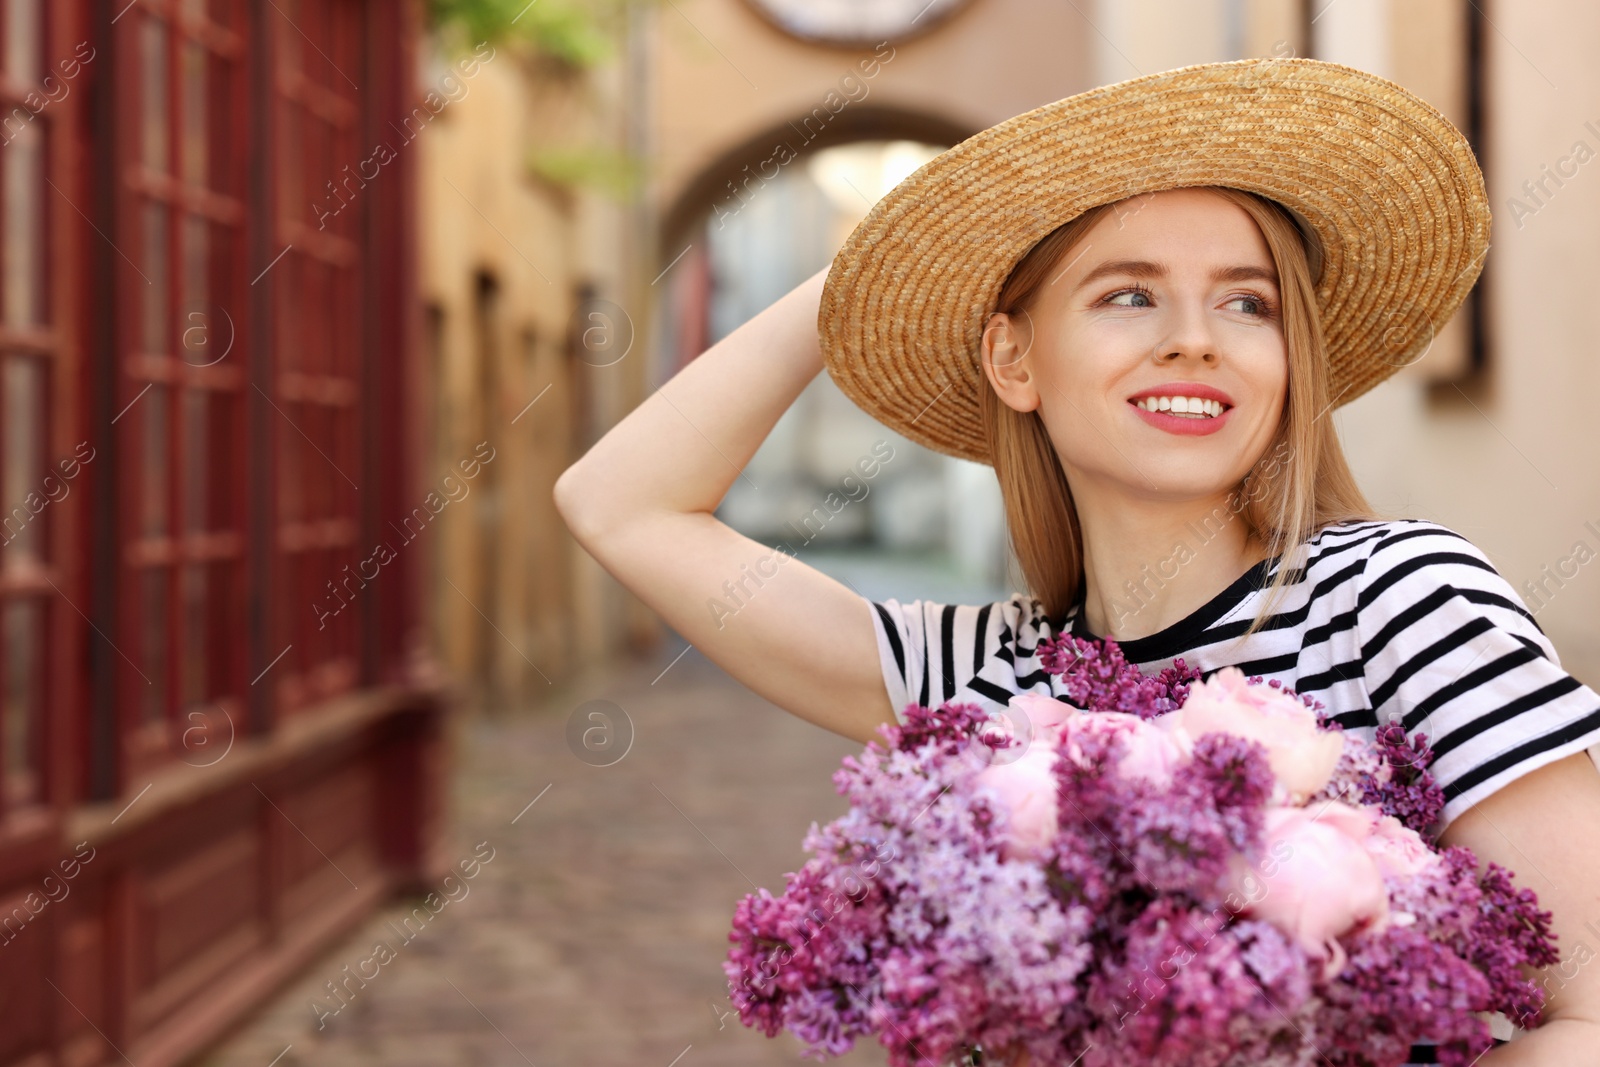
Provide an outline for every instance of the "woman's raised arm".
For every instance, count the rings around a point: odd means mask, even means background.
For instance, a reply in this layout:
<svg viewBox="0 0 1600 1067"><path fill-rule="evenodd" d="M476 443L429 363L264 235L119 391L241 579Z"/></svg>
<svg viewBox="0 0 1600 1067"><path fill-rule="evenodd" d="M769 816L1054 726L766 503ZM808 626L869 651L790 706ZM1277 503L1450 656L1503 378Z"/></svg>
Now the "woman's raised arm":
<svg viewBox="0 0 1600 1067"><path fill-rule="evenodd" d="M639 405L556 480L553 499L577 541L615 578L661 615L683 637L745 686L800 717L863 743L894 716L880 671L870 608L855 592L803 562L740 534L714 517L714 510L776 422L823 366L815 327L826 268L808 279L703 353Z"/></svg>

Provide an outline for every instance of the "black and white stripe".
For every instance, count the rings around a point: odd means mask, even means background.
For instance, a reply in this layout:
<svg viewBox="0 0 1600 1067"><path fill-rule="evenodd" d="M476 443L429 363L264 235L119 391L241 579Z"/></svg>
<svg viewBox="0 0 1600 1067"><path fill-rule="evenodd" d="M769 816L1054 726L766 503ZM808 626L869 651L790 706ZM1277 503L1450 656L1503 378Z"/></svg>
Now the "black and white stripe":
<svg viewBox="0 0 1600 1067"><path fill-rule="evenodd" d="M1380 724L1400 720L1409 733L1424 732L1437 755L1432 770L1445 793L1444 825L1503 786L1544 764L1585 749L1600 768L1600 696L1562 669L1556 651L1514 590L1477 546L1450 529L1425 519L1344 522L1326 527L1288 556L1295 571L1263 628L1239 640L1263 606L1279 560L1263 560L1191 615L1150 636L1120 642L1125 657L1150 674L1181 658L1207 676L1228 665L1281 683L1321 702L1343 727L1371 738ZM1065 629L1088 638L1078 602L1057 618L1045 618L1039 601L1021 593L988 605L949 605L923 601L870 601L885 684L898 716L911 701L929 706L957 700L997 710L1018 692L1065 695L1058 678L1045 672L1036 657L1039 643Z"/></svg>
<svg viewBox="0 0 1600 1067"><path fill-rule="evenodd" d="M1282 683L1321 702L1342 726L1371 736L1381 722L1401 721L1409 732L1425 732L1438 756L1432 768L1446 794L1445 825L1474 803L1534 768L1589 747L1600 765L1600 696L1562 669L1556 651L1512 587L1470 540L1432 521L1406 519L1344 523L1326 527L1290 557L1296 570L1264 627L1239 640L1263 606L1278 560L1263 560L1191 615L1150 636L1120 642L1126 657L1151 673L1181 658L1207 675L1227 665ZM1044 671L1037 658L1038 643L1066 628L1088 638L1078 602L1056 619L1046 618L1037 599L1018 593L1007 600L980 605L871 601L886 687L897 712L912 701L931 706L958 699L998 710L1017 692L1063 694L1058 679Z"/></svg>

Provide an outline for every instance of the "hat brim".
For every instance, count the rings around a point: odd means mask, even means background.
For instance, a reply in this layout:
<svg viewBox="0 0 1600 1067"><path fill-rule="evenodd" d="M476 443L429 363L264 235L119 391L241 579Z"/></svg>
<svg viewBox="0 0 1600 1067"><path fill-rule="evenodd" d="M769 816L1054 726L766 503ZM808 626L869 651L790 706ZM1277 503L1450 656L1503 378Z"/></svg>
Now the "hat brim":
<svg viewBox="0 0 1600 1067"><path fill-rule="evenodd" d="M988 464L977 390L986 387L978 361L983 326L1013 265L1050 231L1092 207L1148 192L1195 186L1225 186L1258 193L1290 209L1320 241L1322 263L1315 287L1330 368L1329 395L1335 405L1351 401L1424 353L1478 278L1489 243L1490 213L1481 172L1466 138L1435 108L1389 80L1326 61L1290 58L1202 64L1117 83L1044 105L976 134L926 163L877 202L836 255L823 289L817 326L826 368L845 395L885 425L936 451Z"/></svg>

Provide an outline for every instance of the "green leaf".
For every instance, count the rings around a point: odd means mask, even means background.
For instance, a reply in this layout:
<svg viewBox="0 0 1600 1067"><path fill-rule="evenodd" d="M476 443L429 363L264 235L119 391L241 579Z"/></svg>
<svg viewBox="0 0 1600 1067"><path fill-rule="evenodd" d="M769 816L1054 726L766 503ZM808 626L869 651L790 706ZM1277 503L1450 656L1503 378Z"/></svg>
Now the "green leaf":
<svg viewBox="0 0 1600 1067"><path fill-rule="evenodd" d="M586 5L570 0L427 0L427 15L447 52L466 52L480 43L525 43L536 52L575 69L590 68L612 56L612 35L629 0L592 0Z"/></svg>
<svg viewBox="0 0 1600 1067"><path fill-rule="evenodd" d="M555 185L592 189L620 200L626 200L639 190L645 179L644 167L639 159L627 153L607 148L580 147L536 151L529 157L529 169L540 178Z"/></svg>

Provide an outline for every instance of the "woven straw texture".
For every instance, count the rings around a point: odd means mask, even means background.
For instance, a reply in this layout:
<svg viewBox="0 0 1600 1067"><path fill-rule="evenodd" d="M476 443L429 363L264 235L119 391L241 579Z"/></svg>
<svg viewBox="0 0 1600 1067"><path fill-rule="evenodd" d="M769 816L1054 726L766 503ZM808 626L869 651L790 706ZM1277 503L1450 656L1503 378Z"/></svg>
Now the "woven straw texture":
<svg viewBox="0 0 1600 1067"><path fill-rule="evenodd" d="M1331 369L1330 396L1343 405L1422 356L1476 281L1489 243L1490 213L1481 173L1466 139L1437 110L1391 81L1341 65L1292 57L1197 65L1117 83L1042 106L976 134L926 163L878 201L835 256L822 296L817 327L826 367L843 392L881 423L936 451L989 464L980 418L978 388L988 388L978 363L982 328L1015 262L1052 230L1091 207L1147 192L1190 186L1228 186L1264 195L1293 210L1320 238L1322 262L1316 290Z"/></svg>

